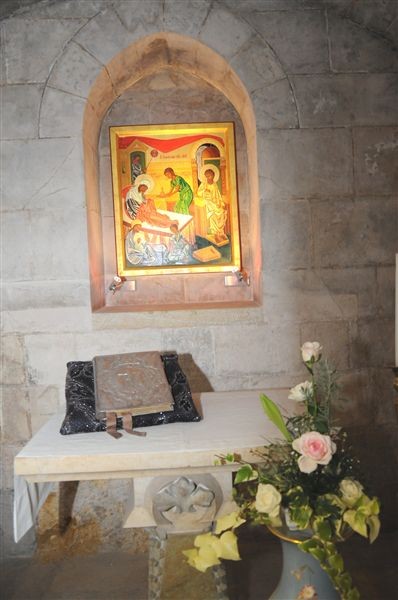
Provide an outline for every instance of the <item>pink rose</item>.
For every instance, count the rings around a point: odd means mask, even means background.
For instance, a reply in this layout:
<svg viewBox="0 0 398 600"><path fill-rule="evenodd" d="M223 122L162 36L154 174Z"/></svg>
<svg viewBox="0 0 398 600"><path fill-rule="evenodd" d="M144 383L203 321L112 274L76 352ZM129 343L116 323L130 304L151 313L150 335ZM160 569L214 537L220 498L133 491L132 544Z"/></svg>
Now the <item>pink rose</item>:
<svg viewBox="0 0 398 600"><path fill-rule="evenodd" d="M310 473L316 470L318 464L327 465L330 461L333 455L336 450L336 446L329 436L321 434L315 431L311 431L303 434L292 442L292 448L301 454L298 460L298 465L301 472Z"/></svg>

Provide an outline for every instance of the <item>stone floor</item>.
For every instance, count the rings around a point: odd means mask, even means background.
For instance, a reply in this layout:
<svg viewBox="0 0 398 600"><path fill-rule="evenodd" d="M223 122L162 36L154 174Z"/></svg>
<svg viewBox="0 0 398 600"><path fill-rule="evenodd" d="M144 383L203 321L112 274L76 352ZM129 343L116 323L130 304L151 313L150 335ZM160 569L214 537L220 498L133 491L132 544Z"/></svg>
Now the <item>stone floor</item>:
<svg viewBox="0 0 398 600"><path fill-rule="evenodd" d="M135 555L120 553L73 557L65 559L61 562L42 563L34 559L14 559L1 563L0 596L2 600L147 600L147 555ZM281 553L279 542L268 533L257 528L244 531L240 538L242 562L225 563L227 568L228 591L230 600L266 600L276 586L281 568ZM346 563L361 593L362 600L396 600L398 596L398 573L397 569L398 545L398 533L383 534L371 547L365 540L354 538L345 543L343 549ZM166 575L163 588L162 600L214 600L215 595L211 577L207 574L200 574L181 562L181 545L179 541L170 545L171 551L166 558Z"/></svg>

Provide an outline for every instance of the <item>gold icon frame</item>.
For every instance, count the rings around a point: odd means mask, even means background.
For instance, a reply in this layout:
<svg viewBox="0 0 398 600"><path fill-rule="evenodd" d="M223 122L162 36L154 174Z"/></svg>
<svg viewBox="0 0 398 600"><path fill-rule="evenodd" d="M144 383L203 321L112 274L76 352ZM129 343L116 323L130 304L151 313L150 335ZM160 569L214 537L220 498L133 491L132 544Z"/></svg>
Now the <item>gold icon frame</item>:
<svg viewBox="0 0 398 600"><path fill-rule="evenodd" d="M220 123L209 123L150 125L110 127L110 137L117 271L119 276L133 278L137 276L228 272L241 270L241 260L234 124L230 122Z"/></svg>

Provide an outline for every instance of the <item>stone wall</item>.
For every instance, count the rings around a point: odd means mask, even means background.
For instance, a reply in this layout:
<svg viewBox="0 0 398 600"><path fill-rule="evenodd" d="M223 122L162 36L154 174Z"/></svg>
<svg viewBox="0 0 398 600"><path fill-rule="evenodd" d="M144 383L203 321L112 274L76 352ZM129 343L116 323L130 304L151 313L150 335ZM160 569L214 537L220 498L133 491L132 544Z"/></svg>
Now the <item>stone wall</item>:
<svg viewBox="0 0 398 600"><path fill-rule="evenodd" d="M344 0L150 0L41 1L13 12L1 22L2 114L1 142L3 255L2 294L2 468L2 523L5 554L31 552L32 537L15 547L11 540L12 458L37 429L64 403L65 362L92 358L95 354L170 348L184 354L193 389L223 390L294 385L303 375L298 348L303 341L317 339L342 373L346 399L335 409L342 422L352 429L355 442L384 505L386 526L393 527L397 492L397 425L390 367L394 359L394 257L397 227L398 89L398 55L393 42L397 23L395 2L384 2L379 14L368 2L361 14ZM90 308L81 130L84 105L95 76L121 50L143 36L169 30L202 41L228 61L248 89L256 114L260 181L263 270L263 306L244 309L177 311L166 313L92 314ZM101 485L82 492L96 504ZM85 503L77 501L83 514Z"/></svg>

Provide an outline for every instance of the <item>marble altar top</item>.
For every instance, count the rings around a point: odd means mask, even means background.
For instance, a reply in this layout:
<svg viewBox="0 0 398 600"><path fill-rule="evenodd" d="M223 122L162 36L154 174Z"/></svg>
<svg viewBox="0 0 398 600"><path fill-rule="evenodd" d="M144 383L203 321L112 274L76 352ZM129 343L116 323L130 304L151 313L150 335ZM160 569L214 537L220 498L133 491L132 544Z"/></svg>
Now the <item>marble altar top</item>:
<svg viewBox="0 0 398 600"><path fill-rule="evenodd" d="M177 423L145 428L147 437L139 437L123 432L123 437L117 441L104 432L86 433L63 436L59 432L64 412L55 415L40 429L15 458L14 467L15 473L32 482L77 480L151 476L176 472L190 472L218 470L220 466L214 466L215 456L235 452L241 453L243 460L254 460L251 450L266 445L269 441L280 437L280 433L264 414L259 398L261 391L240 391L236 392L213 392L200 394L198 398L204 420L193 423ZM287 400L288 389L270 389L264 391L286 412L292 414L297 403ZM233 469L231 464L221 468Z"/></svg>

